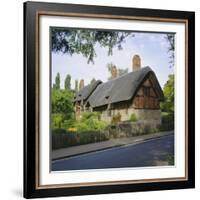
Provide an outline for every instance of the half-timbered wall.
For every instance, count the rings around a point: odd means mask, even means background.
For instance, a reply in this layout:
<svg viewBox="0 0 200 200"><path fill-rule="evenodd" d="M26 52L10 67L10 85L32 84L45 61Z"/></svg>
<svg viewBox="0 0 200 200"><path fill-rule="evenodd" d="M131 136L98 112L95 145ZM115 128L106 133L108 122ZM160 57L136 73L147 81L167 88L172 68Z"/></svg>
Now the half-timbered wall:
<svg viewBox="0 0 200 200"><path fill-rule="evenodd" d="M149 79L146 79L139 89L133 100L133 105L132 103L133 108L138 109L160 109L159 101L154 87Z"/></svg>

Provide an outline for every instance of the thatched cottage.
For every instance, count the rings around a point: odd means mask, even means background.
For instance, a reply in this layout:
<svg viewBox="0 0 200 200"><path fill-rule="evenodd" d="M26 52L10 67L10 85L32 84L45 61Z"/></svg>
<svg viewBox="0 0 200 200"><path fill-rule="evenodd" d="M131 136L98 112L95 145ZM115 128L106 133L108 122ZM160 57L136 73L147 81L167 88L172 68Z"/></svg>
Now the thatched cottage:
<svg viewBox="0 0 200 200"><path fill-rule="evenodd" d="M117 68L113 66L112 73L112 80L105 82L99 80L88 85L84 87L83 84L81 89L77 93L74 98L74 104L76 116L78 118L80 118L82 112L89 111L91 112L96 111L101 113L101 119L110 122L115 115L120 114L121 118L121 121L128 121L133 113L136 117L141 120L147 120L159 125L161 122L161 118L160 103L164 97L163 92L154 72L150 67L141 67L141 61L139 55L134 55L132 62L132 72L126 74L118 77L117 74Z"/></svg>

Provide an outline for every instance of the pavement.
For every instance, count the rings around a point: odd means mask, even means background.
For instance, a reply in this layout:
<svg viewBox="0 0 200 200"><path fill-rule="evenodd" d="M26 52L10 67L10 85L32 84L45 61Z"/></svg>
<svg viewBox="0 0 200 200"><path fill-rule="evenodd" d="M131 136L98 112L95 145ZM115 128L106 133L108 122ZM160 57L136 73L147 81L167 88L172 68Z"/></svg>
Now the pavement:
<svg viewBox="0 0 200 200"><path fill-rule="evenodd" d="M112 139L107 141L100 142L82 145L65 148L54 150L51 153L51 157L53 161L62 159L67 158L73 157L75 156L93 152L101 151L104 150L118 147L130 144L136 144L141 143L144 141L153 139L158 138L160 138L164 136L170 135L174 133L174 131L168 131L164 132L161 132L150 134L138 136L131 137L125 138Z"/></svg>
<svg viewBox="0 0 200 200"><path fill-rule="evenodd" d="M174 166L174 134L170 134L172 135L167 135L159 138L159 137L147 140L137 144L129 144L118 147L108 149L84 154L75 156L68 158L57 160L51 162L51 171L81 170L96 169L121 168L145 167L162 166Z"/></svg>

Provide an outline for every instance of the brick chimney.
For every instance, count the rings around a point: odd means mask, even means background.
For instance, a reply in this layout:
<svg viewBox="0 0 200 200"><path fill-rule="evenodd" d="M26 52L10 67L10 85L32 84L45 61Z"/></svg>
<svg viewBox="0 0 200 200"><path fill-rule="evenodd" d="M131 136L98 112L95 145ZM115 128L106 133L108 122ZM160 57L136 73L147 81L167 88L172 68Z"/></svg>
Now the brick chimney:
<svg viewBox="0 0 200 200"><path fill-rule="evenodd" d="M141 60L139 55L134 55L132 59L132 70L135 71L139 70L141 67Z"/></svg>
<svg viewBox="0 0 200 200"><path fill-rule="evenodd" d="M112 79L118 78L117 77L118 75L116 66L114 64L111 69L111 71Z"/></svg>
<svg viewBox="0 0 200 200"><path fill-rule="evenodd" d="M79 83L79 90L81 90L84 86L84 79L81 79Z"/></svg>

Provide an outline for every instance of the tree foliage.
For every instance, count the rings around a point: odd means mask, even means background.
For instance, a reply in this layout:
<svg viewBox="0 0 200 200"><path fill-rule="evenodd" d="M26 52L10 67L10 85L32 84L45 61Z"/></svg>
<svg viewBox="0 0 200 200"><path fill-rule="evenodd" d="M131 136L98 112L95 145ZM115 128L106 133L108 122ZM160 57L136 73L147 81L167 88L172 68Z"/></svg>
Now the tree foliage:
<svg viewBox="0 0 200 200"><path fill-rule="evenodd" d="M134 122L138 121L138 120L137 116L133 113L132 113L129 119L130 122Z"/></svg>
<svg viewBox="0 0 200 200"><path fill-rule="evenodd" d="M117 68L117 72L118 76L120 76L124 75L128 73L128 68L122 69L124 68ZM111 80L112 78L112 67L116 66L111 62L112 63L108 63L106 66L110 74L110 77L109 75L108 80Z"/></svg>
<svg viewBox="0 0 200 200"><path fill-rule="evenodd" d="M164 95L165 99L164 102L161 103L161 108L163 112L174 113L174 80L175 82L174 77L175 79L174 74L172 74L168 76L168 80L164 86Z"/></svg>
<svg viewBox="0 0 200 200"><path fill-rule="evenodd" d="M75 92L78 92L78 80L75 80Z"/></svg>
<svg viewBox="0 0 200 200"><path fill-rule="evenodd" d="M124 75L128 73L128 68L122 69L123 68L118 68L118 76L120 76Z"/></svg>
<svg viewBox="0 0 200 200"><path fill-rule="evenodd" d="M175 56L174 58L175 44L175 35L173 34L167 34L165 37L165 38L168 42L168 51L170 55L169 56L170 61L169 64L170 62L170 67L173 67L174 66L174 62Z"/></svg>
<svg viewBox="0 0 200 200"><path fill-rule="evenodd" d="M106 66L110 74L111 74L112 68L114 66L115 66L111 61L109 64L108 62ZM110 79L111 79L111 77L107 78Z"/></svg>
<svg viewBox="0 0 200 200"><path fill-rule="evenodd" d="M112 118L111 122L112 124L116 124L121 121L121 117L122 117L119 111L118 113L113 115Z"/></svg>
<svg viewBox="0 0 200 200"><path fill-rule="evenodd" d="M134 37L134 34L129 32L121 31L114 31L90 30L78 29L80 30L54 27L54 28L51 29L52 49L53 52L61 52L65 54L65 53L70 55L77 54L81 54L86 58L89 64L90 62L94 63L94 59L97 55L95 49L95 45L100 45L100 47L107 48L108 55L112 55L113 51L113 48L118 48L118 50L122 50L122 45L126 40L126 38L130 35ZM168 45L168 50L170 54L169 59L170 57L170 67L174 67L174 61L175 39L175 35L170 33L165 35L165 39L168 41L169 47Z"/></svg>
<svg viewBox="0 0 200 200"><path fill-rule="evenodd" d="M56 113L52 113L51 116L52 128L59 128L59 130L62 126L62 124L65 118L64 114Z"/></svg>
<svg viewBox="0 0 200 200"><path fill-rule="evenodd" d="M56 83L58 84L58 80L55 84L57 86L56 88L52 88L52 99L51 104L52 108L51 117L51 125L54 130L61 129L67 130L67 131L71 130L75 130L80 132L89 131L97 131L102 130L107 126L107 122L101 121L100 117L100 113L92 112L93 113L89 112L82 113L82 116L80 120L75 120L73 101L74 93L75 91L71 89L70 85L71 77L72 76L67 75L65 81L65 89L60 89ZM78 86L78 81L76 81L75 88L76 90ZM55 79L59 80L59 75L57 75Z"/></svg>
<svg viewBox="0 0 200 200"><path fill-rule="evenodd" d="M73 112L73 106L72 102L73 94L71 91L65 90L52 90L52 112L53 114L57 113L61 114L65 116L65 119L69 119L71 116Z"/></svg>
<svg viewBox="0 0 200 200"><path fill-rule="evenodd" d="M94 77L90 82L90 84L92 84L96 82L96 79Z"/></svg>
<svg viewBox="0 0 200 200"><path fill-rule="evenodd" d="M71 88L71 76L68 74L65 79L65 90L70 90Z"/></svg>
<svg viewBox="0 0 200 200"><path fill-rule="evenodd" d="M108 52L108 55L112 55L113 51L113 48L117 47L120 51L122 48L122 44L127 36L131 35L130 34L129 32L115 31L110 31L88 30L78 30L74 29L56 28L52 28L51 36L52 40L52 51L55 52L59 52L66 53L70 55L77 54L81 54L88 59L88 63L93 62L94 64L94 59L96 56L95 47L96 43L100 45L100 47L107 48Z"/></svg>
<svg viewBox="0 0 200 200"><path fill-rule="evenodd" d="M60 88L60 73L57 73L55 80L55 85L54 83L53 87L55 90L59 90Z"/></svg>

